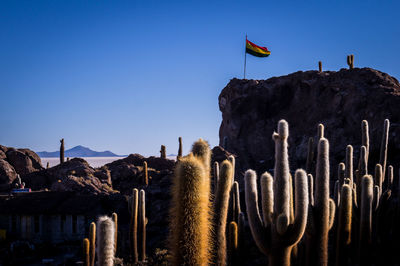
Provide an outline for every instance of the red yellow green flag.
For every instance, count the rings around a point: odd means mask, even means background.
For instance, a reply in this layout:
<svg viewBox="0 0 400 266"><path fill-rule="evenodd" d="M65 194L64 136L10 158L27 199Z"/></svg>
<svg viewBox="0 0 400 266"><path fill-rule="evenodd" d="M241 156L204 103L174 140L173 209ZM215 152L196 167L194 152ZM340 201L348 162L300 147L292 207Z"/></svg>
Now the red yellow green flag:
<svg viewBox="0 0 400 266"><path fill-rule="evenodd" d="M270 51L265 47L262 47L255 44L246 39L246 53L248 53L254 56L259 57L267 57L270 55Z"/></svg>

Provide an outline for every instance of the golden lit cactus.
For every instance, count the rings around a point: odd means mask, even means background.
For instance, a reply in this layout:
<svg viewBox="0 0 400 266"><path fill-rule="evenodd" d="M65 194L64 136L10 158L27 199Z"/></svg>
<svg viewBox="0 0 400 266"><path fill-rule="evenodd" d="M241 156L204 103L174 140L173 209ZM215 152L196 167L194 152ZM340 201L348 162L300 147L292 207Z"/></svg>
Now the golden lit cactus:
<svg viewBox="0 0 400 266"><path fill-rule="evenodd" d="M228 209L230 189L231 191L233 170L232 164L227 160L222 163L219 177L219 181L217 187L213 209L214 217L215 246L214 247L215 252L214 256L216 265L226 265L226 229Z"/></svg>
<svg viewBox="0 0 400 266"><path fill-rule="evenodd" d="M328 234L333 225L335 212L335 204L333 200L329 198L329 143L327 139L321 138L318 145L318 151L316 171L315 186L314 205L310 205L309 212L309 223L307 227L308 242L307 246L308 250L308 260L307 265L328 265Z"/></svg>
<svg viewBox="0 0 400 266"><path fill-rule="evenodd" d="M85 266L90 266L90 257L89 253L90 247L89 239L88 238L84 238L83 241L83 250Z"/></svg>
<svg viewBox="0 0 400 266"><path fill-rule="evenodd" d="M90 252L89 250L90 260L90 265L93 266L95 265L96 240L96 225L93 221L90 225L89 232Z"/></svg>
<svg viewBox="0 0 400 266"><path fill-rule="evenodd" d="M147 221L145 207L145 192L142 188L139 193L139 197L138 218L138 226L139 230L138 235L138 241L139 245L138 246L139 260L141 261L145 261L146 259L146 231Z"/></svg>
<svg viewBox="0 0 400 266"><path fill-rule="evenodd" d="M307 221L308 195L307 174L302 170L297 170L295 174L295 213L294 222L290 224L290 180L287 139L288 137L288 125L286 121L282 120L278 122L278 133L273 133L273 138L275 142L275 160L274 179L267 173L264 174L261 180L263 200L262 198L263 221L259 213L256 174L253 170L247 170L245 174L245 184L246 206L252 236L260 250L269 257L269 261L270 265L290 265L290 257L293 246L299 242L304 233ZM274 192L265 195L265 191Z"/></svg>
<svg viewBox="0 0 400 266"><path fill-rule="evenodd" d="M353 192L351 187L347 184L344 184L341 188L341 198L338 211L338 222L336 244L336 265L338 266L347 265L347 261L350 256L351 233L352 225L352 211L353 203L352 196Z"/></svg>
<svg viewBox="0 0 400 266"><path fill-rule="evenodd" d="M112 213L112 220L114 224L115 228L114 233L115 231L114 238L114 256L117 252L117 248L118 234L118 215L116 213Z"/></svg>
<svg viewBox="0 0 400 266"><path fill-rule="evenodd" d="M148 186L148 165L146 161L144 161L143 164L143 171L144 173L143 180L144 178L143 183L145 186Z"/></svg>
<svg viewBox="0 0 400 266"><path fill-rule="evenodd" d="M129 200L129 211L131 216L130 219L130 239L131 255L132 261L133 263L137 263L139 261L138 248L137 234L138 228L138 219L139 197L139 193L138 189L134 188L132 192L132 195Z"/></svg>
<svg viewBox="0 0 400 266"><path fill-rule="evenodd" d="M205 166L206 174L209 175L210 173L211 153L210 147L207 141L204 140L200 138L199 140L194 143L192 147L192 151L193 155L199 159L203 164L204 168Z"/></svg>
<svg viewBox="0 0 400 266"><path fill-rule="evenodd" d="M228 257L229 265L239 265L238 259L238 234L239 234L238 230L238 226L235 221L231 221L229 224L228 235Z"/></svg>
<svg viewBox="0 0 400 266"><path fill-rule="evenodd" d="M205 143L196 143L200 145L193 145L193 152L197 155L190 154L182 158L177 164L175 170L175 175L172 182L172 197L170 213L171 220L170 223L170 235L169 239L171 251L171 265L207 265L211 261L210 252L211 248L210 239L211 226L210 219L209 186L209 171L206 171L205 160L210 152L204 149L197 149Z"/></svg>

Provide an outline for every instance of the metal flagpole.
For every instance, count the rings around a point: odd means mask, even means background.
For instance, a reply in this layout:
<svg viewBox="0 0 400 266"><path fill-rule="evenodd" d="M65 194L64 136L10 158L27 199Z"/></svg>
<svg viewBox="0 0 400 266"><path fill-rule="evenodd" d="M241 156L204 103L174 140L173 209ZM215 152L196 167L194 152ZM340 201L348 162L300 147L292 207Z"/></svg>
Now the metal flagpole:
<svg viewBox="0 0 400 266"><path fill-rule="evenodd" d="M246 53L247 55L246 51L247 39L247 33L246 36L245 48L245 52L244 67L244 80L246 77Z"/></svg>

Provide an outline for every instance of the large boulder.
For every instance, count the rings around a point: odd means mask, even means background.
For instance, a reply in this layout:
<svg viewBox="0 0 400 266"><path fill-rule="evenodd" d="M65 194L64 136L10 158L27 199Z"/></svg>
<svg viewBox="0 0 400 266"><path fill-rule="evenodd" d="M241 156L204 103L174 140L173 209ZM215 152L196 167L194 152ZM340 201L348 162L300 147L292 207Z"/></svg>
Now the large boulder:
<svg viewBox="0 0 400 266"><path fill-rule="evenodd" d="M6 148L5 154L6 156L6 160L13 166L17 173L21 175L21 176L29 174L36 171L42 170L43 168L41 165L41 161L38 155L32 151L28 149L24 149Z"/></svg>
<svg viewBox="0 0 400 266"><path fill-rule="evenodd" d="M17 175L17 173L12 165L11 165L6 161L2 159L0 159L0 185L8 185L12 183L15 179Z"/></svg>
<svg viewBox="0 0 400 266"><path fill-rule="evenodd" d="M379 159L379 152L384 122L387 117L391 121L389 147L388 165L399 161L400 155L394 152L400 148L400 114L399 110L400 102L400 84L395 78L379 71L368 68L356 69L351 70L343 69L337 72L331 71L320 72L314 71L298 72L280 77L274 77L267 80L252 80L232 79L219 95L219 107L222 113L222 121L219 133L220 145L226 144L228 151L235 154L242 167L242 171L252 167L260 172L272 169L274 165L274 143L272 139L272 133L276 130L278 121L283 118L289 122L289 155L292 171L298 167L305 168L307 152L308 139L313 136L316 144L317 127L319 123L325 124L325 136L330 142L331 170L337 168L337 164L345 159L345 149L348 144L354 145L355 155L355 165L357 165L359 151L361 143L361 121L365 119L369 122L370 136L370 161L369 168L371 172Z"/></svg>

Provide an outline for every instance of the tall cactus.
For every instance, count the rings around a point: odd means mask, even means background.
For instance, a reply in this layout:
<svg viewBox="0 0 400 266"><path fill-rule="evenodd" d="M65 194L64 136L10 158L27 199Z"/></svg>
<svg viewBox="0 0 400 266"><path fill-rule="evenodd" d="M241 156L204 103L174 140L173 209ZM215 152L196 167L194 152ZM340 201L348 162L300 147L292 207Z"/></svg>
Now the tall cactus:
<svg viewBox="0 0 400 266"><path fill-rule="evenodd" d="M130 228L129 233L130 231L131 253L132 261L133 263L137 263L139 261L138 248L137 234L138 228L138 212L139 204L138 206L139 197L139 193L138 189L134 188L132 192L132 196L130 197L129 204L129 211L131 216L130 219Z"/></svg>
<svg viewBox="0 0 400 266"><path fill-rule="evenodd" d="M380 158L379 163L382 167L383 173L383 180L387 179L386 178L386 174L385 176L386 170L387 157L388 143L389 133L390 121L387 119L385 119L384 124L384 128L382 136L380 151Z"/></svg>
<svg viewBox="0 0 400 266"><path fill-rule="evenodd" d="M348 178L350 181L350 187L353 187L353 147L350 145L349 144L346 148L346 156L345 173L345 178Z"/></svg>
<svg viewBox="0 0 400 266"><path fill-rule="evenodd" d="M360 265L368 265L371 257L369 255L370 250L371 246L372 234L372 215L373 205L372 207L373 199L373 181L371 176L366 175L362 177L361 194L360 218L359 237L359 261Z"/></svg>
<svg viewBox="0 0 400 266"><path fill-rule="evenodd" d="M309 219L310 223L307 228L307 232L309 236L308 251L308 265L328 265L328 234L333 225L335 210L335 204L333 200L329 198L329 143L327 139L321 138L318 145L317 167L316 171L315 186L314 205L310 206Z"/></svg>
<svg viewBox="0 0 400 266"><path fill-rule="evenodd" d="M90 225L89 232L90 249L89 253L90 259L90 265L93 266L95 265L95 261L96 241L96 225L93 221Z"/></svg>
<svg viewBox="0 0 400 266"><path fill-rule="evenodd" d="M318 63L319 69L320 74L322 71L322 63L320 60Z"/></svg>
<svg viewBox="0 0 400 266"><path fill-rule="evenodd" d="M365 146L366 148L366 161L368 167L368 162L370 146L369 141L369 129L368 122L365 120L363 120L362 123L362 142L362 146Z"/></svg>
<svg viewBox="0 0 400 266"><path fill-rule="evenodd" d="M138 237L139 241L140 244L138 245L139 259L141 261L145 261L146 259L146 227L147 223L145 207L145 191L141 188L139 195L139 204L138 213L139 211L138 219L138 223L139 233Z"/></svg>
<svg viewBox="0 0 400 266"><path fill-rule="evenodd" d="M351 187L345 183L341 188L341 199L338 212L338 223L336 243L336 266L347 265L347 261L350 254L351 235L352 223L352 203L353 205L352 194L353 192Z"/></svg>
<svg viewBox="0 0 400 266"><path fill-rule="evenodd" d="M166 159L166 149L165 145L161 145L160 153L160 157L164 159Z"/></svg>
<svg viewBox="0 0 400 266"><path fill-rule="evenodd" d="M214 222L215 230L214 228L215 236L215 246L214 248L215 252L214 256L216 265L226 265L226 230L227 218L229 199L229 195L231 187L233 170L232 164L226 159L221 166L219 182L217 186L217 191L215 197L214 206Z"/></svg>
<svg viewBox="0 0 400 266"><path fill-rule="evenodd" d="M233 209L232 207L232 212L233 222L234 220L237 224L239 221L239 216L241 212L240 201L240 196L239 183L236 181L234 181L232 187L232 203Z"/></svg>
<svg viewBox="0 0 400 266"><path fill-rule="evenodd" d="M239 265L237 259L238 261L238 234L239 234L238 230L238 226L236 222L232 221L229 223L228 236L228 257L229 265Z"/></svg>
<svg viewBox="0 0 400 266"><path fill-rule="evenodd" d="M179 160L182 156L183 151L182 144L182 137L179 137L178 139L179 145L177 159Z"/></svg>
<svg viewBox="0 0 400 266"><path fill-rule="evenodd" d="M143 173L144 171L143 180L143 184L146 186L148 186L148 165L146 161L144 161L143 164Z"/></svg>
<svg viewBox="0 0 400 266"><path fill-rule="evenodd" d="M288 125L286 121L282 120L278 124L278 133L273 133L273 138L275 142L275 159L274 182L268 173L264 174L265 178L270 179L261 183L268 185L263 191L273 191L273 200L271 195L266 195L266 200L262 199L262 203L273 201L273 207L263 207L262 210L268 213L263 213L264 221L269 219L264 217L272 217L272 224L264 224L259 213L256 174L253 170L247 170L245 174L245 184L246 206L252 235L259 249L269 257L270 265L290 265L290 256L292 247L298 243L304 233L307 221L308 195L307 174L302 170L297 170L295 174L295 215L294 222L290 224L290 189L288 153L287 139L288 137ZM269 213L272 208L274 213Z"/></svg>
<svg viewBox="0 0 400 266"><path fill-rule="evenodd" d="M64 150L65 152L64 145L64 139L61 139L60 142L61 143L60 146L60 164L64 163L65 159L64 161Z"/></svg>
<svg viewBox="0 0 400 266"><path fill-rule="evenodd" d="M116 213L112 213L112 220L114 224L115 228L114 233L114 255L116 255L117 251L118 234L118 215Z"/></svg>
<svg viewBox="0 0 400 266"><path fill-rule="evenodd" d="M89 254L90 246L89 240L88 238L84 238L83 241L83 250L85 266L90 266L90 258Z"/></svg>
<svg viewBox="0 0 400 266"><path fill-rule="evenodd" d="M354 67L354 55L352 54L350 55L348 55L347 58L347 63L349 67L349 69L353 69Z"/></svg>
<svg viewBox="0 0 400 266"><path fill-rule="evenodd" d="M214 162L213 173L214 190L214 194L216 194L217 187L219 180L219 164L218 162Z"/></svg>
<svg viewBox="0 0 400 266"><path fill-rule="evenodd" d="M206 171L204 156L199 156L199 150L196 151L197 156L190 154L179 161L176 166L172 187L172 200L170 212L170 229L171 233L169 238L171 250L171 265L207 265L210 261L210 230L211 232L209 197L209 172ZM206 156L211 152L203 150L201 154ZM204 142L199 145L193 146L193 154L195 147L203 146Z"/></svg>
<svg viewBox="0 0 400 266"><path fill-rule="evenodd" d="M101 216L103 217L99 217L97 224L97 253L98 261L97 265L102 266L114 266L114 241L115 227L113 222L111 218L106 216Z"/></svg>

